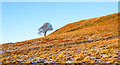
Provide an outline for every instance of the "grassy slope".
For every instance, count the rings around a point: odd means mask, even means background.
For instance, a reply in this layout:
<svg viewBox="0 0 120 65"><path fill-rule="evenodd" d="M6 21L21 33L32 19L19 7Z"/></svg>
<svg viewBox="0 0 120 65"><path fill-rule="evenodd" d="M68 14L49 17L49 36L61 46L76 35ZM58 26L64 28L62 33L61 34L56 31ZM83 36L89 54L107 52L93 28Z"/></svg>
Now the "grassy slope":
<svg viewBox="0 0 120 65"><path fill-rule="evenodd" d="M99 34L97 33L104 35L105 35L104 33L112 34L117 35L118 33L118 28L117 30L118 26L118 13L114 13L116 14L112 14L105 16L99 17L88 19L83 20L68 24L57 30L49 35L45 37L38 38L30 40L23 41L21 42L16 42L19 43L27 43L35 41L43 40L47 40L45 39L49 38L49 40L53 40L57 38L59 39L61 38L65 39L63 38L70 38L82 36L88 34L88 35ZM7 43L10 44L12 43Z"/></svg>
<svg viewBox="0 0 120 65"><path fill-rule="evenodd" d="M98 39L103 39L103 38L106 38L111 36L115 36L118 35L118 13L112 14L106 16L102 16L102 17L96 17L97 18L85 19L85 20L81 20L82 21L74 22L74 23L70 23L70 24L68 24L65 26L55 31L56 31L45 37L42 37L42 38L37 38L38 39L26 40L27 41L17 42L13 44L13 43L2 44L1 46L3 46L0 49L6 52L5 53L3 53L3 55L2 55L2 59L1 59L4 63L10 62L10 60L9 61L6 61L11 58L17 58L17 57L21 57L21 58L19 58L19 60L15 61L15 59L12 59L11 61L16 62L20 60L23 60L23 62L28 63L33 61L37 61L35 59L31 60L30 61L28 60L27 61L23 59L28 59L29 57L39 57L44 59L47 58L48 61L50 61L50 58L54 59L54 61L51 62L66 62L67 60L65 60L65 59L67 59L67 58L72 58L73 57L74 60L72 62L80 61L79 62L91 62L91 63L93 62L94 64L95 60L90 60L90 56L95 57L95 58L98 57L99 59L96 60L97 61L97 60L101 60L101 63L103 61L105 62L105 61L110 61L111 62L114 63L114 62L120 62L118 61L118 58L113 60L114 57L116 57L117 54L118 54L118 50L115 50L118 49L118 42L117 41L118 41L118 38L115 38L115 39L103 40L102 42L101 40ZM80 42L83 41L83 42L87 40L99 40L98 42L95 42L95 41L88 44L88 42L84 44L76 44L71 46L71 45L69 45L69 43L76 43L76 42ZM103 56L101 57L101 54L106 54L107 56L109 56L108 54L112 55L113 57L110 58L109 59L106 59ZM60 60L60 58L63 58L62 56L64 56L64 55L68 55L69 57L64 57L64 60ZM96 49L100 51L97 53L97 52L94 52L95 50L91 51L91 49ZM81 49L80 53L82 53L82 56L76 53L79 53L77 50L80 50ZM46 48L46 47L48 47L48 46L54 46L50 50L49 48ZM67 44L67 46L61 46L61 44L65 43L64 44ZM59 54L60 52L63 52L63 55ZM53 53L54 55L51 56L51 53ZM87 53L83 53L85 50ZM21 57L21 54L22 56L24 55L25 57ZM68 51L69 49L71 49L71 51ZM93 53L91 55L88 54ZM49 57L45 56L48 55ZM49 43L49 44L46 44L46 43ZM65 52L68 51L68 53ZM79 56L76 56L76 55L79 55ZM4 57L7 57L7 58L4 58ZM102 48L101 50L100 48ZM72 51L74 51L73 53ZM72 56L70 54L72 54ZM8 52L7 52L8 49ZM9 51L12 50L12 51ZM104 51L104 52L101 52ZM108 51L111 51L111 52ZM70 53L70 54L67 54ZM108 58L108 57L105 57ZM112 52L112 54L111 53Z"/></svg>
<svg viewBox="0 0 120 65"><path fill-rule="evenodd" d="M50 34L50 35L54 35L66 33L71 32L77 30L91 27L99 25L98 26L104 25L115 24L117 23L117 19L118 13L114 13L116 14L112 14L105 16L99 17L88 19L83 20L72 23L68 24L61 28Z"/></svg>

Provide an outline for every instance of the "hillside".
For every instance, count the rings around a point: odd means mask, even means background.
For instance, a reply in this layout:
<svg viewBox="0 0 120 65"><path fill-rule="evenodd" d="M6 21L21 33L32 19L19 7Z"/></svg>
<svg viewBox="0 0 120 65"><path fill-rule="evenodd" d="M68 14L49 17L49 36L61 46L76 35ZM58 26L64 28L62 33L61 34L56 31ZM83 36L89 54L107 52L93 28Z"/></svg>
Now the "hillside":
<svg viewBox="0 0 120 65"><path fill-rule="evenodd" d="M4 63L54 63L84 63L119 63L120 54L118 52L118 32L120 28L118 28L119 20L118 16L119 17L118 13L113 14L107 15L105 16L92 18L79 21L68 24L57 30L49 35L48 36L30 40L28 40L20 42L12 43L8 43L0 45L0 51L2 54L0 58L3 64Z"/></svg>
<svg viewBox="0 0 120 65"><path fill-rule="evenodd" d="M55 35L53 34L57 35L55 34L61 34L70 32L82 29L89 28L94 26L98 26L96 25L100 26L105 25L114 24L119 23L117 21L118 13L114 13L116 14L113 14L105 16L99 17L88 19L83 20L72 23L68 24L61 28L57 30L51 34L49 35Z"/></svg>

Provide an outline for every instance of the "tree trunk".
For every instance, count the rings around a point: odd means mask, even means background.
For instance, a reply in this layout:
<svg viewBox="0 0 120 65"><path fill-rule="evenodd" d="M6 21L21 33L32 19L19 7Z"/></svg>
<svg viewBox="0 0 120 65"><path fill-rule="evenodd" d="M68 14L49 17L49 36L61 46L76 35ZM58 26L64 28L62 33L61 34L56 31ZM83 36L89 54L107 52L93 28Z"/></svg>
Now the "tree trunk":
<svg viewBox="0 0 120 65"><path fill-rule="evenodd" d="M44 34L45 37L46 35L47 30Z"/></svg>

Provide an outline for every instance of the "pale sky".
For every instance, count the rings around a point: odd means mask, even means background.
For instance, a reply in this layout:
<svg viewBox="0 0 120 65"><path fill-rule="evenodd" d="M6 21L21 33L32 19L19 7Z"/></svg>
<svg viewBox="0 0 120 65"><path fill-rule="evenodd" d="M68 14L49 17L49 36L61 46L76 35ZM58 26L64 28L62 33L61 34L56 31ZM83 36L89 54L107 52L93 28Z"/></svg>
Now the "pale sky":
<svg viewBox="0 0 120 65"><path fill-rule="evenodd" d="M90 18L102 16L110 14L117 13L118 11L118 3L116 2L3 2L2 5L2 42L0 42L0 44L4 43L13 42L18 42L27 40L41 37L41 35L38 35L38 28L44 24L44 23L48 22L52 24L54 29L53 31L50 31L46 34L49 34L65 25L69 23L75 22L81 20Z"/></svg>

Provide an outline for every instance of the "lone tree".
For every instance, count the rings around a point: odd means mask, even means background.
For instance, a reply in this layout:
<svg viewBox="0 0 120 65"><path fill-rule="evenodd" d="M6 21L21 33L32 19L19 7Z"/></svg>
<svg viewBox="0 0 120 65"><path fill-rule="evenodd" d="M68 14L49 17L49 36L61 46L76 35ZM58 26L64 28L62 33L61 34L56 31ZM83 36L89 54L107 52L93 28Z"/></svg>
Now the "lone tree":
<svg viewBox="0 0 120 65"><path fill-rule="evenodd" d="M53 30L53 28L51 24L47 22L48 23L46 23L41 27L38 29L39 33L37 34L42 34L43 33L45 37L48 30L49 31Z"/></svg>

